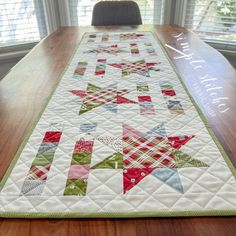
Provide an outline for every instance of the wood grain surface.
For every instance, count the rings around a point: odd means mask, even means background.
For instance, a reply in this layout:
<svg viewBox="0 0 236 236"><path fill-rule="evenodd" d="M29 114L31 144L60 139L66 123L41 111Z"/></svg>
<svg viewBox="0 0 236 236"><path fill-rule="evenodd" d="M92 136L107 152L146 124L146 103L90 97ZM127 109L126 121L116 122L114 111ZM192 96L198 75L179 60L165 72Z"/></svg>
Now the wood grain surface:
<svg viewBox="0 0 236 236"><path fill-rule="evenodd" d="M107 31L151 31L157 35L189 91L191 95L203 112L210 126L218 138L235 167L236 165L236 71L221 54L200 40L192 33L181 27L167 25L162 26L116 27L63 27L40 42L27 56L22 59L0 83L0 178L2 178L21 143L35 122L45 106L47 99L53 91L78 44L84 32ZM7 236L55 235L59 236L80 235L84 236L89 235L114 235L123 236L150 235L203 236L230 236L236 235L236 217L193 217L191 218L158 218L136 219L82 219L74 220L20 219L0 219L0 235Z"/></svg>

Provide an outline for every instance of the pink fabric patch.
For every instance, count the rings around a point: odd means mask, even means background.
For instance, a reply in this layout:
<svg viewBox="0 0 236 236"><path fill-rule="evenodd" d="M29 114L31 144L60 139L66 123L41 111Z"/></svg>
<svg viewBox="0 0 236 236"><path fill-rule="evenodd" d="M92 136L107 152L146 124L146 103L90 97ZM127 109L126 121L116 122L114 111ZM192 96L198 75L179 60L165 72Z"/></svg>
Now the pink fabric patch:
<svg viewBox="0 0 236 236"><path fill-rule="evenodd" d="M70 90L71 93L75 95L80 97L81 98L85 98L83 97L87 96L87 92L83 90Z"/></svg>
<svg viewBox="0 0 236 236"><path fill-rule="evenodd" d="M72 165L70 168L68 176L68 179L87 179L88 177L89 172L90 168L90 166L88 165Z"/></svg>
<svg viewBox="0 0 236 236"><path fill-rule="evenodd" d="M151 115L155 114L155 111L153 107L141 107L140 110L140 114L145 115Z"/></svg>
<svg viewBox="0 0 236 236"><path fill-rule="evenodd" d="M77 68L76 66L75 73L82 74L84 73L86 68L84 67L82 67L78 66Z"/></svg>
<svg viewBox="0 0 236 236"><path fill-rule="evenodd" d="M85 153L90 153L92 152L93 144L94 142L92 141L88 141L80 140L76 142L74 150L74 153L82 153L87 152Z"/></svg>

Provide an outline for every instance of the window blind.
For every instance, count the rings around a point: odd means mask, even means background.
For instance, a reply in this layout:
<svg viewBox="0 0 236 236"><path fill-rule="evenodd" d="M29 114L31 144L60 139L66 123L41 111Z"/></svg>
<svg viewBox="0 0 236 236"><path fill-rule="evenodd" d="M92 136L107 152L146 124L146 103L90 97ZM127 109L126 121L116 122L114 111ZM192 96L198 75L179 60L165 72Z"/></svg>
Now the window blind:
<svg viewBox="0 0 236 236"><path fill-rule="evenodd" d="M70 15L71 25L91 25L92 15L92 11L95 4L101 0L69 0L69 9ZM165 1L163 0L135 0L139 6L142 18L143 24L160 24L163 22Z"/></svg>
<svg viewBox="0 0 236 236"><path fill-rule="evenodd" d="M37 41L41 38L45 36L47 32L46 27L45 19L42 2L41 0L1 0L0 3L0 47L4 46L8 46L16 44L27 43Z"/></svg>
<svg viewBox="0 0 236 236"><path fill-rule="evenodd" d="M236 43L236 0L227 1L217 0L212 1L208 0L188 0L187 3L186 10L185 23L185 27L192 30L196 32L204 39L227 41L229 42Z"/></svg>

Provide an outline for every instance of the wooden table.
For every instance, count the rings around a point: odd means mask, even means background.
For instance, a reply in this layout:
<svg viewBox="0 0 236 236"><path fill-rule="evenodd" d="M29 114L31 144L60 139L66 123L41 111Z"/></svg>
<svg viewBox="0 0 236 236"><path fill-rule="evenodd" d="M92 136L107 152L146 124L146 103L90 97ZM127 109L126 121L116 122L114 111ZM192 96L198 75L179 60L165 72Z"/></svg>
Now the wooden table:
<svg viewBox="0 0 236 236"><path fill-rule="evenodd" d="M168 25L163 26L117 27L63 27L43 40L25 57L20 61L0 83L0 177L2 178L24 137L43 109L50 94L53 90L70 58L85 31L151 31L155 33L165 47L167 52L177 69L189 91L205 115L209 124L222 144L225 150L236 167L236 72L224 57L218 52L201 41L192 33L181 27ZM160 218L138 219L96 219L60 220L0 219L0 235L8 236L35 235L39 236L44 235L56 236L79 235L120 235L124 236L143 235L176 235L181 236L188 235L226 236L236 235L236 217L201 217L197 218Z"/></svg>

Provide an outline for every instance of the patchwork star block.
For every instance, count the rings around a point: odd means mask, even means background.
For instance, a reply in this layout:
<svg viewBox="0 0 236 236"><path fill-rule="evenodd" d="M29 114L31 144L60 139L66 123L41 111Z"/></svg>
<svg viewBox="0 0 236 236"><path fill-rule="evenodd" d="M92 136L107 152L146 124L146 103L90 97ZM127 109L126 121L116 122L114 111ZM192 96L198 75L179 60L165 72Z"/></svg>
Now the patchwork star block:
<svg viewBox="0 0 236 236"><path fill-rule="evenodd" d="M121 63L110 63L109 65L113 67L118 68L122 70L122 77L128 76L131 74L136 74L141 75L145 77L150 77L149 71L160 71L159 67L157 66L161 63L159 62L146 62L144 59L133 62L125 61Z"/></svg>
<svg viewBox="0 0 236 236"><path fill-rule="evenodd" d="M120 34L120 40L134 40L144 37L144 34L138 33L122 33L124 34Z"/></svg>
<svg viewBox="0 0 236 236"><path fill-rule="evenodd" d="M116 55L119 53L124 52L128 52L124 50L120 48L119 48L117 44L112 44L114 45L104 46L99 45L97 48L86 51L83 53L105 53L109 54Z"/></svg>
<svg viewBox="0 0 236 236"><path fill-rule="evenodd" d="M128 93L128 89L119 90L117 89L117 85L115 84L108 86L104 88L101 88L90 83L88 83L87 89L86 91L82 90L71 90L70 92L75 95L78 96L83 99L82 105L79 113L80 115L87 112L100 106L103 106L105 109L115 113L117 112L117 105L120 104L137 104L137 102L135 101L130 100L124 97L124 95Z"/></svg>
<svg viewBox="0 0 236 236"><path fill-rule="evenodd" d="M123 150L106 158L101 162L92 167L92 169L106 168L110 169L119 168L123 169L123 189L124 193L130 190L134 187L144 178L150 174L163 182L170 187L181 193L184 192L178 172L178 168L195 167L208 167L207 164L199 160L193 158L180 150L185 145L196 136L190 135L168 136L163 123L144 133L143 133L126 124L123 124L123 133L122 142L116 142L120 147L115 150ZM99 137L101 141L108 146L113 147L109 142L105 142ZM123 164L120 163L122 158Z"/></svg>

